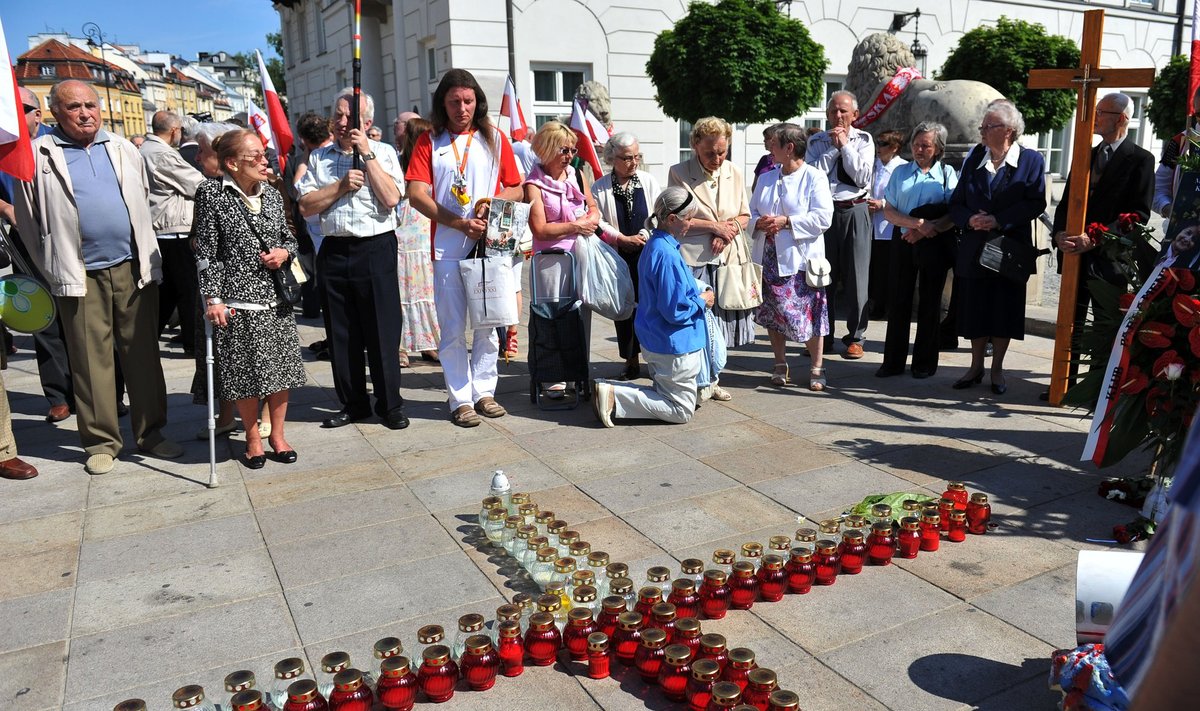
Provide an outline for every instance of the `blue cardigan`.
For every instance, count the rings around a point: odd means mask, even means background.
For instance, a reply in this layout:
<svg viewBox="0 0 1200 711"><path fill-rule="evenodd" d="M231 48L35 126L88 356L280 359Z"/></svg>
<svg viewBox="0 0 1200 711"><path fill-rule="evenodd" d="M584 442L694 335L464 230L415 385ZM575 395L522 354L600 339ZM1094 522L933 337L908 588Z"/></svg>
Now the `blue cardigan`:
<svg viewBox="0 0 1200 711"><path fill-rule="evenodd" d="M680 253L680 244L671 234L654 229L638 260L639 286L638 308L635 319L635 330L642 348L649 352L660 354L681 355L703 350L706 340L706 329L704 315L707 306L700 295L691 269L686 266Z"/></svg>

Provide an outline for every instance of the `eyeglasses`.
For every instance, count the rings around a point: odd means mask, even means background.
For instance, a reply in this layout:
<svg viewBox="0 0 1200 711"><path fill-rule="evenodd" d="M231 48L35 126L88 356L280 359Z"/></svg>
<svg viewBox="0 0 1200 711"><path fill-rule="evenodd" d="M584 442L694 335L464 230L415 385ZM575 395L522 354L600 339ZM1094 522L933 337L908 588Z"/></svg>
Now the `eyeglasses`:
<svg viewBox="0 0 1200 711"><path fill-rule="evenodd" d="M1096 111L1101 114L1120 115L1124 115L1124 111L1117 111L1105 110L1097 108Z"/></svg>
<svg viewBox="0 0 1200 711"><path fill-rule="evenodd" d="M641 161L643 157L643 154L634 154L636 155L624 156L616 156L616 159L626 163L637 163Z"/></svg>
<svg viewBox="0 0 1200 711"><path fill-rule="evenodd" d="M38 106L24 105L23 103L24 114L28 114L32 112L40 109L40 107Z"/></svg>
<svg viewBox="0 0 1200 711"><path fill-rule="evenodd" d="M978 130L982 133L995 128L1004 127L1004 124L1000 123L995 123L993 124L985 124L978 127Z"/></svg>
<svg viewBox="0 0 1200 711"><path fill-rule="evenodd" d="M261 152L255 153L239 156L240 160L250 163L257 163L266 159L266 154Z"/></svg>
<svg viewBox="0 0 1200 711"><path fill-rule="evenodd" d="M567 156L567 155L574 156L578 154L578 149L572 147L568 147L564 146L559 149L560 155Z"/></svg>

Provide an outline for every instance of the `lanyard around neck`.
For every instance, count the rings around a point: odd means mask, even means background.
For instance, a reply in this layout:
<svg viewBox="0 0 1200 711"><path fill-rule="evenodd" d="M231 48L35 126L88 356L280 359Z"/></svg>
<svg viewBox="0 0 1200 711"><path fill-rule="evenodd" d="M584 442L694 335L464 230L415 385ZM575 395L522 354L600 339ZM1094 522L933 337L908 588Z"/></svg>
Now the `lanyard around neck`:
<svg viewBox="0 0 1200 711"><path fill-rule="evenodd" d="M453 139L451 144L455 157L458 162L458 170L459 174L465 176L465 170L473 136L473 132L468 134L467 141L461 156L457 147L457 138Z"/></svg>

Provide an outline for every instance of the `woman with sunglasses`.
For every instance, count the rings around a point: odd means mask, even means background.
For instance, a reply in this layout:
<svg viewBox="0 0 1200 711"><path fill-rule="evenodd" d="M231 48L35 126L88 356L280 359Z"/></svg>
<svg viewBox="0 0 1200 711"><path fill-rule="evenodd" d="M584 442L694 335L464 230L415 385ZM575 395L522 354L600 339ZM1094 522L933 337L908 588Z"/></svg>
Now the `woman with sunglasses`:
<svg viewBox="0 0 1200 711"><path fill-rule="evenodd" d="M533 235L534 252L556 248L573 253L578 238L592 234L599 225L600 215L589 189L580 190L571 161L577 153L575 133L559 121L548 121L538 130L531 143L540 164L531 171L524 184L526 201L530 203L529 226ZM566 270L571 261L563 259L539 259L531 263L530 280L536 280L536 293L539 300L554 300L572 293L578 282ZM546 388L548 396L560 398L566 387L565 383L554 383ZM590 311L585 310L585 336L590 339Z"/></svg>
<svg viewBox="0 0 1200 711"><path fill-rule="evenodd" d="M269 440L275 460L290 465L298 456L285 438L284 427L290 388L302 386L307 381L300 354L293 307L279 298L272 271L287 268L298 252L297 240L285 221L283 197L268 184L267 162L261 138L252 130L244 129L225 133L213 145L223 176L203 182L196 193L193 229L198 261L206 266L199 271L199 286L206 305L205 317L214 324L218 398L235 402L243 423L255 423L259 417L259 401L265 397L271 425ZM246 452L240 463L253 470L265 466L266 456L258 426L246 426Z"/></svg>

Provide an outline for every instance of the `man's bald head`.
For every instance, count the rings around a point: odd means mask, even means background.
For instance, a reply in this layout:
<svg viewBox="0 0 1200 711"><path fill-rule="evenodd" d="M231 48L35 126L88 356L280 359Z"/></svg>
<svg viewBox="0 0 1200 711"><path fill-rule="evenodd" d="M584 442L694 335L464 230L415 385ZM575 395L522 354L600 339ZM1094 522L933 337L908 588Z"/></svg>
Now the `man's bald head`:
<svg viewBox="0 0 1200 711"><path fill-rule="evenodd" d="M182 140L182 121L179 115L168 111L157 111L152 118L151 127L153 134L169 145L177 147Z"/></svg>
<svg viewBox="0 0 1200 711"><path fill-rule="evenodd" d="M19 87L19 93L23 106L40 108L40 101L37 95L31 90L26 87Z"/></svg>
<svg viewBox="0 0 1200 711"><path fill-rule="evenodd" d="M50 109L58 122L59 128L67 137L85 147L91 145L100 127L100 112L98 95L92 86L79 80L66 80L53 85L50 94Z"/></svg>
<svg viewBox="0 0 1200 711"><path fill-rule="evenodd" d="M32 91L25 87L19 87L19 95L24 111L24 116L29 137L32 139L37 137L39 128L42 122L41 102L38 96Z"/></svg>

